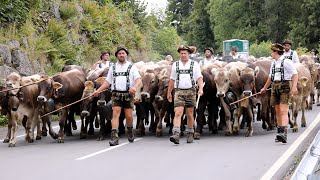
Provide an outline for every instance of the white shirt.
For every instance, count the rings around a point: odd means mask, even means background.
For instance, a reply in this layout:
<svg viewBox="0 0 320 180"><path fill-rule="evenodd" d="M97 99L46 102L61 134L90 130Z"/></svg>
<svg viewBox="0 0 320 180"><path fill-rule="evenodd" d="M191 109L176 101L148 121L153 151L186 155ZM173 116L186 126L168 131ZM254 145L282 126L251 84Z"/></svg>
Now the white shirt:
<svg viewBox="0 0 320 180"><path fill-rule="evenodd" d="M214 62L216 60L214 58L210 58L210 59L205 58L199 62L200 66L208 65L209 64Z"/></svg>
<svg viewBox="0 0 320 180"><path fill-rule="evenodd" d="M279 68L280 70L282 60L284 59L284 65L283 63L284 71L284 79L282 80L292 80L292 76L295 74L297 74L297 71L294 65L293 61L289 60L291 59L286 59L284 58L286 57L282 56L277 60L273 61L270 68L269 76L271 79L272 70L274 63L275 65L275 69L276 71L274 77L274 81L281 81L281 71L277 72L277 68Z"/></svg>
<svg viewBox="0 0 320 180"><path fill-rule="evenodd" d="M176 63L179 63L179 70L188 70L190 69L191 61L195 62L194 63L193 68L193 77L196 84L197 82L197 80L202 77L203 77L201 73L200 67L198 63L199 62L197 62L190 59L185 63L187 64L183 64L181 60L178 61L173 63L172 68L170 79L174 80L174 88L176 88L187 89L192 88L192 84L190 74L180 74L179 79L179 87L177 87L177 76L176 67Z"/></svg>
<svg viewBox="0 0 320 180"><path fill-rule="evenodd" d="M116 89L114 89L113 78L113 67L111 66L108 72L108 74L106 80L111 86L111 90L123 91L127 91L126 87L127 85L126 80L126 76L119 76L115 77L116 85L115 84ZM132 66L129 73L129 78L130 84L129 88L130 88L134 85L134 81L139 78L141 78L138 70L135 65L132 65ZM115 70L117 73L122 72L127 72L128 66L132 63L128 61L125 62L127 63L121 64L118 61L116 64Z"/></svg>
<svg viewBox="0 0 320 180"><path fill-rule="evenodd" d="M241 55L237 53L234 54L236 55L232 55L232 53L230 53L230 57L231 55L233 59L237 59L241 58Z"/></svg>
<svg viewBox="0 0 320 180"><path fill-rule="evenodd" d="M294 51L290 49L287 53L286 50L283 55L287 57L291 56L291 52L293 52L292 59L293 63L298 63L299 62L299 58L296 51Z"/></svg>
<svg viewBox="0 0 320 180"><path fill-rule="evenodd" d="M101 69L105 69L104 68L112 66L112 63L109 61L105 61L105 63L96 64L98 65L96 67L95 70Z"/></svg>

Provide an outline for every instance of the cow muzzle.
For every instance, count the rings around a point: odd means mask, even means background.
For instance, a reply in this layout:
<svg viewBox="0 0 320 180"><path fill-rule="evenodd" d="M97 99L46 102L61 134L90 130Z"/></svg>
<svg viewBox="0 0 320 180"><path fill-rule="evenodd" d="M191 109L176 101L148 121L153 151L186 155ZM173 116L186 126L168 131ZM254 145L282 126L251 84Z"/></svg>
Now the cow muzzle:
<svg viewBox="0 0 320 180"><path fill-rule="evenodd" d="M37 99L38 102L47 102L47 98L43 96L38 96Z"/></svg>
<svg viewBox="0 0 320 180"><path fill-rule="evenodd" d="M104 100L98 100L97 103L98 106L106 106L106 101Z"/></svg>
<svg viewBox="0 0 320 180"><path fill-rule="evenodd" d="M246 91L243 91L243 95L246 96L251 96L252 95L252 91L248 90L244 90Z"/></svg>
<svg viewBox="0 0 320 180"><path fill-rule="evenodd" d="M12 111L17 111L20 104L19 98L15 96L13 96L9 98L9 106Z"/></svg>
<svg viewBox="0 0 320 180"><path fill-rule="evenodd" d="M150 94L146 92L142 92L141 95L141 96L143 99L148 98L146 99L150 98Z"/></svg>
<svg viewBox="0 0 320 180"><path fill-rule="evenodd" d="M90 112L84 110L84 111L81 112L81 116L90 116Z"/></svg>
<svg viewBox="0 0 320 180"><path fill-rule="evenodd" d="M216 95L218 98L223 97L225 97L225 93L217 93Z"/></svg>
<svg viewBox="0 0 320 180"><path fill-rule="evenodd" d="M157 101L163 101L163 98L161 96L157 95L155 97L156 102Z"/></svg>

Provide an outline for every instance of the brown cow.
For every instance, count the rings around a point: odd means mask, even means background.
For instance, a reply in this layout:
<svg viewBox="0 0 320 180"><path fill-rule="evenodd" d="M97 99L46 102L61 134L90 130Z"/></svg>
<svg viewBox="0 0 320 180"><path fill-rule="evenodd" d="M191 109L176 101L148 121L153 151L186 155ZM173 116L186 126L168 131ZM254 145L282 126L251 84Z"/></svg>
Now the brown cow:
<svg viewBox="0 0 320 180"><path fill-rule="evenodd" d="M46 102L48 99L53 98L55 103L55 108L57 109L61 107L74 102L78 100L82 97L82 92L84 88L84 84L86 80L85 74L81 71L77 69L73 69L73 70L62 72L51 79L48 79L39 83L40 90L40 94L37 98L39 102ZM69 112L69 110L73 110L71 106L61 110L61 116L59 122L59 126L60 126L58 142L60 143L64 143L64 127L67 119L68 113L73 115L74 112Z"/></svg>
<svg viewBox="0 0 320 180"><path fill-rule="evenodd" d="M301 127L306 127L305 111L306 103L307 99L310 94L311 88L313 83L311 75L309 69L307 65L302 63L296 63L295 66L298 72L298 77L299 77L297 86L298 90L298 95L292 97L291 101L292 105L293 123L293 132L297 132L298 130L298 126L296 121L297 119L299 109L301 108L302 113L301 122Z"/></svg>
<svg viewBox="0 0 320 180"><path fill-rule="evenodd" d="M311 79L308 79L313 83L310 83L312 91L311 89L310 94L310 100L307 107L308 107L309 110L312 110L312 104L316 103L315 102L315 98L314 97L315 93L314 89L318 79L318 67L319 65L315 63L314 59L311 56L307 55L301 55L299 58L300 62L305 64L308 68L310 72L311 76Z"/></svg>
<svg viewBox="0 0 320 180"><path fill-rule="evenodd" d="M16 136L17 122L21 122L25 126L26 132L26 138L25 136L26 141L30 143L34 141L34 129L37 125L37 140L41 139L41 133L39 115L39 103L37 102L37 98L39 91L38 85L34 84L30 85L27 85L36 82L34 81L40 80L40 76L36 75L27 77L22 77L16 73L11 73L6 80L6 86L9 88L17 88L17 89L9 91L9 101L8 105L10 111L8 117L9 122L8 125L8 130L10 133L9 147L14 147L16 143ZM19 89L20 86L26 86Z"/></svg>

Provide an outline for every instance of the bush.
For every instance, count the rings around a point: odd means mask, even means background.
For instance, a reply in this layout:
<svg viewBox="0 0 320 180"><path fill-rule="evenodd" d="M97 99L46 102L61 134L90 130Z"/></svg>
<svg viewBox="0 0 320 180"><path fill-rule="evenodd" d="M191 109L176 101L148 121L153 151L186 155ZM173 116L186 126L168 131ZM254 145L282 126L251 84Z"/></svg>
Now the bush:
<svg viewBox="0 0 320 180"><path fill-rule="evenodd" d="M63 20L73 20L79 17L79 13L76 7L77 4L76 3L64 2L60 4L59 9L60 15Z"/></svg>
<svg viewBox="0 0 320 180"><path fill-rule="evenodd" d="M0 115L0 126L6 126L8 124L8 120L6 116Z"/></svg>
<svg viewBox="0 0 320 180"><path fill-rule="evenodd" d="M271 55L271 49L270 51L271 45L272 43L270 41L264 42L264 41L259 44L257 43L251 44L249 53L257 58L262 57L267 57Z"/></svg>

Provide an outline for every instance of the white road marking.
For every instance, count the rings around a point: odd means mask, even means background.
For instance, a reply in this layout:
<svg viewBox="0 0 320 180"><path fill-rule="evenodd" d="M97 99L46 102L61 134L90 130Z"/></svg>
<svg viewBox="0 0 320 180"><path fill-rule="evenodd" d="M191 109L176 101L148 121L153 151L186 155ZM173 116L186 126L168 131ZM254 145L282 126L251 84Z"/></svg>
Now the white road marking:
<svg viewBox="0 0 320 180"><path fill-rule="evenodd" d="M25 134L21 135L16 136L16 138L25 137ZM57 125L52 127L53 129L58 128L61 126ZM77 120L76 123L80 122L82 120ZM1 140L0 141L1 142L5 140L3 139ZM33 133L36 134L36 132Z"/></svg>
<svg viewBox="0 0 320 180"><path fill-rule="evenodd" d="M85 156L80 157L74 160L84 160L88 158L92 157L105 152L110 151L114 149L119 148L130 143L131 142L125 142L127 143L118 144L120 145L110 147L96 152L89 154ZM134 140L135 142L144 139L142 138L138 138Z"/></svg>
<svg viewBox="0 0 320 180"><path fill-rule="evenodd" d="M316 126L320 121L320 114L319 112L316 118L306 130L301 134L287 150L271 167L261 178L260 180L270 180L280 168L287 160L293 153L303 141L310 133Z"/></svg>

